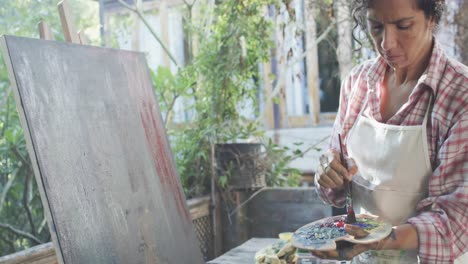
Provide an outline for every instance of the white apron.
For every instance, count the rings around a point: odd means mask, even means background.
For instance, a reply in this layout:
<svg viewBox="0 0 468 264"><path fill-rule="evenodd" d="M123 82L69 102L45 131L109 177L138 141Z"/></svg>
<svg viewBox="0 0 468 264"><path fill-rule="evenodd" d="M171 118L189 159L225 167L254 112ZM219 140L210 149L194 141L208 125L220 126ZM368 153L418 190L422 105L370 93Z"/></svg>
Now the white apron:
<svg viewBox="0 0 468 264"><path fill-rule="evenodd" d="M354 208L357 213L368 213L380 216L395 225L404 224L408 218L414 216L417 203L427 196L427 188L429 179L432 173L427 142L426 129L429 107L426 111L422 125L414 126L399 126L384 124L367 117L363 113L364 105L354 125L347 136L348 155L353 158L357 164L359 172L353 179L353 187L352 191ZM354 258L352 263L377 263L381 264L394 263L418 263L417 250L381 250L379 251L368 251ZM456 259L455 263L466 263L468 255L466 254Z"/></svg>
<svg viewBox="0 0 468 264"><path fill-rule="evenodd" d="M422 126L399 126L384 124L367 117L363 113L364 105L354 125L347 136L348 155L353 158L357 164L359 172L353 179L353 205L356 213L368 213L380 216L394 225L404 224L408 219L414 215L417 203L425 197L429 178L432 172L429 156L426 135L427 109ZM368 251L353 259L353 263L418 263L417 250L382 250L380 251Z"/></svg>

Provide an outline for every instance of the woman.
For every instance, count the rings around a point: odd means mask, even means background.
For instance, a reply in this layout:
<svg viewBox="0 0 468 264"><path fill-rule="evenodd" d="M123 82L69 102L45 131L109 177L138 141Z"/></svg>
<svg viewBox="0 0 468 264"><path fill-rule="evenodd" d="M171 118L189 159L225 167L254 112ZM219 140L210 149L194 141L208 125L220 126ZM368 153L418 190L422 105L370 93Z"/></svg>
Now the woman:
<svg viewBox="0 0 468 264"><path fill-rule="evenodd" d="M468 67L447 57L433 36L445 5L444 0L355 0L355 17L361 26L367 26L379 55L376 59L362 64L355 68L342 86L339 111L334 125L330 147L332 153L321 159L321 165L315 177L318 193L323 200L338 207L344 207L344 196L343 179L352 180L352 196L356 213L369 213L380 216L395 225L389 237L369 245L359 245L335 251L312 253L322 258L351 259L356 263L418 263L459 263L468 263L467 251L468 245L468 193L467 189L468 161ZM343 139L343 149L348 159L348 171L340 162L338 133ZM347 230L353 233L349 225Z"/></svg>

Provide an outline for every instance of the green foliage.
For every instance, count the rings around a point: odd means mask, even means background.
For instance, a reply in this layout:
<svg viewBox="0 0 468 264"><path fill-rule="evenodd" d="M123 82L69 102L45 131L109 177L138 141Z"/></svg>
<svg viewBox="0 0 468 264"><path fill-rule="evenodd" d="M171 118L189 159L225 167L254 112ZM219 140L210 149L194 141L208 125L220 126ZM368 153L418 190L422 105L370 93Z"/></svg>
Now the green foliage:
<svg viewBox="0 0 468 264"><path fill-rule="evenodd" d="M213 9L202 7L201 21L190 21L187 25L188 39L199 39L198 49L194 57L189 58L190 62L174 74L168 68L160 68L152 74L153 82L165 121L185 193L189 197L209 193L212 173L216 171L213 151L217 143L232 143L251 140L263 142L264 148L263 152L259 157L266 167L268 186L298 186L300 172L289 167L290 161L304 154L298 150L290 154L289 149L273 144L266 136L261 124L255 120L249 120L238 112L249 101L254 108L255 115L259 116L258 107L259 63L268 61L273 44L271 38L273 31L272 23L264 15L265 6L277 2L269 0L254 0L246 1L228 0L219 2ZM175 99L184 100L187 114L187 122L183 124L173 124L172 113ZM228 188L230 174L228 169L223 175L217 175L218 186ZM208 18L212 18L211 23L207 23ZM189 13L187 20L192 19Z"/></svg>
<svg viewBox="0 0 468 264"><path fill-rule="evenodd" d="M302 157L304 153L298 149L293 150L291 155L287 153L291 150L287 147L276 145L271 139L268 139L267 143L264 143L265 151L267 156L266 160L267 164L266 165L267 173L268 177L266 178L268 186L288 186L297 187L300 181L301 173L298 169L292 168L289 166L290 162L299 157Z"/></svg>

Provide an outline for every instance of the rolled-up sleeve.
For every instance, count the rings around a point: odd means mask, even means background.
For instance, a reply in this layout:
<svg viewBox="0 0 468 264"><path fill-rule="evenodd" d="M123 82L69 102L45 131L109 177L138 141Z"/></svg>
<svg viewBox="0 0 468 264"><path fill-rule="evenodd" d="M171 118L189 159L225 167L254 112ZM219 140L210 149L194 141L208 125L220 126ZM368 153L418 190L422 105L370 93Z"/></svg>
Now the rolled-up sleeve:
<svg viewBox="0 0 468 264"><path fill-rule="evenodd" d="M419 243L419 255L422 263L452 263L458 257L467 252L468 244L468 191L467 187L468 163L468 113L464 113L459 121L454 124L450 129L445 141L442 144L437 156L439 162L429 181L429 188L428 197L420 202L417 207L417 215L407 221L417 228Z"/></svg>
<svg viewBox="0 0 468 264"><path fill-rule="evenodd" d="M340 150L338 138L338 134L344 135L345 132L343 128L343 125L348 117L347 115L349 111L348 106L349 99L353 88L358 89L365 89L365 87L359 87L359 85L356 85L357 79L360 75L362 71L363 65L359 65L353 69L349 75L342 84L340 92L339 106L330 137L329 146L329 151L333 150L338 151ZM314 181L317 193L320 198L324 203L332 205L336 207L345 207L345 192L341 190L337 190L326 188L321 187L317 180L317 177L315 177ZM346 147L344 144L344 152L347 153ZM354 111L354 115L356 116L358 112ZM354 102L359 105L361 102Z"/></svg>

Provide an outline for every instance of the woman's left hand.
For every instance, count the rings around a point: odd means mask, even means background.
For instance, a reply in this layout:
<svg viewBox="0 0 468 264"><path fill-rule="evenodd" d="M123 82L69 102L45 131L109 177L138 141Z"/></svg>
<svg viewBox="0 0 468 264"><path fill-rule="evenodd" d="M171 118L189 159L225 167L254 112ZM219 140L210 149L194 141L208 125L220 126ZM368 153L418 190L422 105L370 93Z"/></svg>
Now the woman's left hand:
<svg viewBox="0 0 468 264"><path fill-rule="evenodd" d="M349 260L362 253L369 250L375 249L378 242L373 243L369 244L356 244L344 241L340 243L341 241L337 243L337 247L335 250L323 251L312 250L311 253L315 256L321 259ZM369 234L365 230L357 226L346 224L345 227L345 231L356 238L361 238L366 236Z"/></svg>

